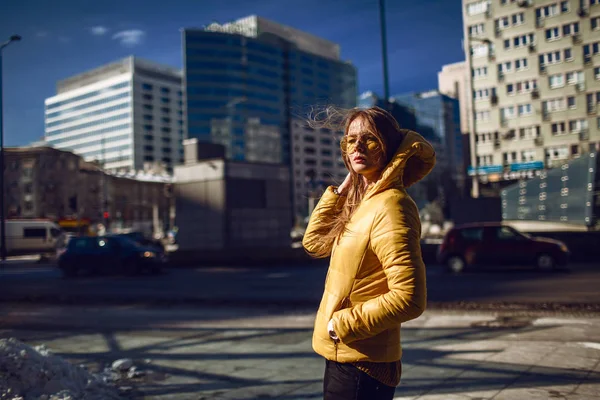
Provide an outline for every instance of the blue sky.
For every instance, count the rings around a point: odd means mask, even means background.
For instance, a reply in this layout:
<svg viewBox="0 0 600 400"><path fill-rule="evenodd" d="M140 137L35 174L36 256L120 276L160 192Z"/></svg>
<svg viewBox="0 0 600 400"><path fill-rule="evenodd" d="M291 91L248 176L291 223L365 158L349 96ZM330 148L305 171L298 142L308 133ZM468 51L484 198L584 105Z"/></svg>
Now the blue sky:
<svg viewBox="0 0 600 400"><path fill-rule="evenodd" d="M169 0L119 0L59 0L51 2L46 0L3 0L0 6L0 41L15 33L21 34L23 40L4 49L4 95L5 141L8 146L23 145L43 137L43 100L55 94L55 84L59 80L131 54L181 68L180 27L200 27L214 21L225 22L254 14L309 32L340 44L343 59L352 61L358 69L359 92L370 90L382 94L381 54L380 50L378 0ZM386 0L390 81L391 94L433 89L437 87L437 73L444 64L460 61L463 57L461 48L462 28L460 0Z"/></svg>

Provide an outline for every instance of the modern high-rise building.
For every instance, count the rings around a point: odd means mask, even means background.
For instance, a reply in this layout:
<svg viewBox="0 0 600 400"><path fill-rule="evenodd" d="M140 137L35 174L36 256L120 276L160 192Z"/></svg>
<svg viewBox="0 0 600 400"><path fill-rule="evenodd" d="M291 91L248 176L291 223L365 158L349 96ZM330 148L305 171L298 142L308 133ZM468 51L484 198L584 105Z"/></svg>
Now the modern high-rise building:
<svg viewBox="0 0 600 400"><path fill-rule="evenodd" d="M151 166L160 166L169 171L183 160L182 140L185 128L182 103L181 72L174 68L139 59L132 56L58 82L56 95L45 100L45 142L56 149L69 150L83 157L85 161L98 161L107 170L120 171L141 170Z"/></svg>
<svg viewBox="0 0 600 400"><path fill-rule="evenodd" d="M470 171L474 176L473 195L479 195L479 182L484 184L481 189L492 187L494 193L507 182L540 174L543 169L557 166L569 159L597 148L600 141L600 120L598 114L600 99L600 2L596 0L539 0L463 0L463 16L466 57L470 77L468 95L470 124L472 154Z"/></svg>
<svg viewBox="0 0 600 400"><path fill-rule="evenodd" d="M468 103L467 97L468 73L466 62L463 61L451 64L444 65L438 75L438 88L439 92L450 97L459 100L461 132L466 133L469 131L468 124L469 120L467 103Z"/></svg>
<svg viewBox="0 0 600 400"><path fill-rule="evenodd" d="M353 65L340 59L339 45L304 32L255 16L251 16L225 24L214 23L202 29L184 29L182 33L184 74L184 108L187 119L187 133L189 138L195 138L200 141L224 144L228 158L233 160L285 164L291 167L295 215L307 215L310 193L316 189L344 177L346 171L340 161L339 140L334 132L324 129L314 129L307 125L306 119L311 110L321 111L328 104L350 109L356 105L356 70Z"/></svg>
<svg viewBox="0 0 600 400"><path fill-rule="evenodd" d="M436 150L437 169L443 168L452 169L452 176L458 178L464 171L462 164L462 144L460 126L460 110L458 100L445 95L433 89L433 91L403 94L394 96L394 100L399 104L412 109L416 118L417 131L433 145Z"/></svg>

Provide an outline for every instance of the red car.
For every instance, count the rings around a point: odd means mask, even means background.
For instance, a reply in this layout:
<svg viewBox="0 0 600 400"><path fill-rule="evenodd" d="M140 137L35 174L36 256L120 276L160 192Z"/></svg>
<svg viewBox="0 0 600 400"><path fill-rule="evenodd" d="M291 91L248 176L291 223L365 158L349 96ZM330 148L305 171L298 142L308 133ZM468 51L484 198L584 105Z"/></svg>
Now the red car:
<svg viewBox="0 0 600 400"><path fill-rule="evenodd" d="M438 262L447 266L448 270L455 273L459 273L468 268L488 266L522 266L526 265L535 266L540 269L551 270L566 266L569 258L569 251L565 243L555 240L532 236L522 233L511 227L497 223L487 223L483 224L472 224L453 228L448 232L438 250Z"/></svg>

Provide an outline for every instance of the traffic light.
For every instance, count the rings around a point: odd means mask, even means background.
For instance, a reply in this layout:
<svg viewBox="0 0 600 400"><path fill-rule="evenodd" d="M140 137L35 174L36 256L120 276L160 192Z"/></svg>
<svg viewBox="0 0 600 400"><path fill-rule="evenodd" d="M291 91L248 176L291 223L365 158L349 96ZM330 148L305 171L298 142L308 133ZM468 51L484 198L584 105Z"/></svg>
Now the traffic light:
<svg viewBox="0 0 600 400"><path fill-rule="evenodd" d="M106 221L107 220L110 218L110 213L106 211L103 213L103 217Z"/></svg>

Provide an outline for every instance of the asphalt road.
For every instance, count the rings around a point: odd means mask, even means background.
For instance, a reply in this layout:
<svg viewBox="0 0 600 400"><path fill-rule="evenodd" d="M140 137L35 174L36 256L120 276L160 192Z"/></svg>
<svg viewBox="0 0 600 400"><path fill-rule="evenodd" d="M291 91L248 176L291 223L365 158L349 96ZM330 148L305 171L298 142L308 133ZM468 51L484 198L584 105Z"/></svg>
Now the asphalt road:
<svg viewBox="0 0 600 400"><path fill-rule="evenodd" d="M143 303L153 304L187 302L209 304L260 305L279 305L315 308L320 301L327 267L326 263L313 263L305 266L237 267L207 267L169 270L165 275L131 277L115 276L63 279L59 270L52 266L13 263L5 266L0 273L0 302L12 302L31 301L49 304L120 304ZM572 266L571 272L542 272L505 268L501 270L473 272L456 275L445 274L440 266L428 265L428 297L430 305L442 307L462 304L466 308L489 304L524 304L547 308L575 305L580 308L600 310L600 264L577 264Z"/></svg>

